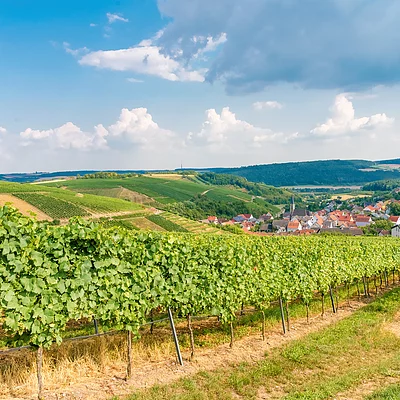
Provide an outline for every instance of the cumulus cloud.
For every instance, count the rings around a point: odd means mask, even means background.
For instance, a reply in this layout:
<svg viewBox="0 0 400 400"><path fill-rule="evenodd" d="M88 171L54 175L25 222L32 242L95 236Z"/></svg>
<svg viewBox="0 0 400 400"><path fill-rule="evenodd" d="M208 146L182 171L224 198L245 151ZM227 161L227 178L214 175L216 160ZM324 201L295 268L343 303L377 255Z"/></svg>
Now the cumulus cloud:
<svg viewBox="0 0 400 400"><path fill-rule="evenodd" d="M94 127L94 132L84 132L77 126L71 122L69 122L57 128L45 130L36 130L29 128L19 134L25 147L37 142L45 142L49 147L61 149L74 149L81 150L104 149L108 148L106 139L108 132L103 125L98 125Z"/></svg>
<svg viewBox="0 0 400 400"><path fill-rule="evenodd" d="M88 26L93 27L97 27L97 24L93 23L89 23L91 24Z"/></svg>
<svg viewBox="0 0 400 400"><path fill-rule="evenodd" d="M2 127L1 125L0 128L0 134L5 134L7 132L6 128Z"/></svg>
<svg viewBox="0 0 400 400"><path fill-rule="evenodd" d="M331 112L332 116L323 124L319 125L311 131L312 134L324 137L328 137L340 135L351 135L367 129L376 129L390 125L393 123L394 119L387 117L386 113L372 115L372 116L356 118L355 115L355 111L352 103L349 98L350 96L345 93L343 93L336 96L333 106L331 108Z"/></svg>
<svg viewBox="0 0 400 400"><path fill-rule="evenodd" d="M143 42L139 45L128 49L101 51L92 52L83 56L78 62L82 65L91 66L103 69L109 69L117 71L129 71L141 74L151 75L172 81L187 81L204 82L205 69L193 70L183 67L185 66L173 58L160 52L160 48L147 42Z"/></svg>
<svg viewBox="0 0 400 400"><path fill-rule="evenodd" d="M125 18L120 14L107 13L106 16L109 24L112 24L118 21L126 23L130 21L126 18Z"/></svg>
<svg viewBox="0 0 400 400"><path fill-rule="evenodd" d="M264 142L269 142L278 140L283 135L280 133L276 133L269 129L256 127L248 122L237 119L235 114L228 107L224 107L219 115L215 109L210 109L206 111L206 119L202 125L202 129L197 133L189 133L189 142L210 146L213 150L218 150L222 149L227 152L232 151L246 151L246 148L253 146L258 147Z"/></svg>
<svg viewBox="0 0 400 400"><path fill-rule="evenodd" d="M272 109L280 109L284 106L282 104L276 101L266 101L262 102L261 101L253 103L253 107L255 110Z"/></svg>
<svg viewBox="0 0 400 400"><path fill-rule="evenodd" d="M367 0L347 1L328 0L320 1L311 1L219 0L193 0L189 1L175 0L158 0L159 11L171 21L166 27L159 44L167 55L176 54L176 47L179 42L182 60L191 60L198 54L199 44L193 41L193 37L217 37L224 33L228 39L215 57L211 59L206 78L210 81L221 80L225 83L229 92L257 92L272 84L285 82L311 88L342 88L352 90L400 81L400 31L398 27L400 4L399 0L371 1Z"/></svg>
<svg viewBox="0 0 400 400"><path fill-rule="evenodd" d="M160 128L146 108L136 108L131 110L124 108L121 112L118 121L109 127L109 131L112 138L118 138L143 147L159 147L164 145L176 136L171 130L169 130Z"/></svg>

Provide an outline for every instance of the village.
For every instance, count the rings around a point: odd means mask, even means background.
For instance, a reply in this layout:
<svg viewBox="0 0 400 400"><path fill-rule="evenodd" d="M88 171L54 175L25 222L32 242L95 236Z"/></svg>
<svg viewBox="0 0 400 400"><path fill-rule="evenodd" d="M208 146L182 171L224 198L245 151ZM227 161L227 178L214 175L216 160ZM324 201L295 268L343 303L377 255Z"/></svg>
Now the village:
<svg viewBox="0 0 400 400"><path fill-rule="evenodd" d="M345 234L353 236L360 236L365 234L365 227L372 226L378 221L388 221L391 229L376 229L377 236L387 236L400 237L400 216L396 216L390 215L390 205L394 203L400 204L400 200L379 201L374 204L365 205L364 207L357 205L352 206L350 210L342 210L336 209L336 205L334 201L328 204L325 208L315 212L302 208L296 209L293 197L290 206L290 211L284 212L276 219L271 213L263 214L257 218L251 214L241 214L229 219L219 218L215 216L209 216L206 220L202 220L203 223L225 226L236 226L241 228L245 233L259 235L299 235L324 234Z"/></svg>

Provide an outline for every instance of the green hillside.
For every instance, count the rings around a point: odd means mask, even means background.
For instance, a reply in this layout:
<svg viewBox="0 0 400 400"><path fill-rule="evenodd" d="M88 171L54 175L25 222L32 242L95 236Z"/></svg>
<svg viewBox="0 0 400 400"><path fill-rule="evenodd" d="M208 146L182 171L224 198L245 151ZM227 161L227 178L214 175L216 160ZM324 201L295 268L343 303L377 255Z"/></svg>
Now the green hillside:
<svg viewBox="0 0 400 400"><path fill-rule="evenodd" d="M173 174L163 175L159 174L154 176L147 175L97 178L89 179L77 179L45 184L46 187L53 187L61 186L70 190L65 192L73 193L74 192L113 197L130 197L135 198L139 195L146 196L141 203L153 205L159 208L194 219L200 219L213 215L230 218L237 214L244 213L251 213L258 215L267 212L278 213L280 208L272 204L288 204L292 194L286 190L263 186L263 190L257 197L246 188L235 185L210 184L206 181L201 181L201 176L196 177ZM123 187L124 191L119 190Z"/></svg>
<svg viewBox="0 0 400 400"><path fill-rule="evenodd" d="M142 210L143 206L138 204L115 198L111 198L89 194L83 194L59 188L28 184L9 183L0 181L0 194L9 196L1 198L4 203L9 202L19 208L23 207L25 203L29 204L54 219L61 219L70 218L76 216L86 216L88 217L100 215L127 213Z"/></svg>
<svg viewBox="0 0 400 400"><path fill-rule="evenodd" d="M398 160L375 162L363 160L326 160L322 161L297 162L256 165L237 168L212 168L207 170L218 173L230 174L242 177L254 182L262 182L268 185L279 186L318 185L362 185L369 182L386 179L396 179L400 178L400 170L392 167L393 164L399 163Z"/></svg>

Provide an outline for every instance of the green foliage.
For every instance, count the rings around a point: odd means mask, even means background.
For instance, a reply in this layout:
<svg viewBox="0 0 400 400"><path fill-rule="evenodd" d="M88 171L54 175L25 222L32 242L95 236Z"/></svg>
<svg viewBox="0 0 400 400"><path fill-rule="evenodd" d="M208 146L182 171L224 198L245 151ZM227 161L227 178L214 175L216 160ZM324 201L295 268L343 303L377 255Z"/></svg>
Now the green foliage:
<svg viewBox="0 0 400 400"><path fill-rule="evenodd" d="M394 216L400 216L400 204L398 203L392 203L390 206L390 214Z"/></svg>
<svg viewBox="0 0 400 400"><path fill-rule="evenodd" d="M373 224L366 226L362 228L364 234L367 235L372 236L376 236L383 230L388 230L390 231L393 226L392 222L388 220L376 220Z"/></svg>
<svg viewBox="0 0 400 400"><path fill-rule="evenodd" d="M21 343L28 342L34 345L48 346L54 341L61 342L61 334L69 320L95 317L104 325L110 325L138 332L139 326L152 309L171 307L181 315L207 313L221 316L223 322L231 322L242 303L251 304L262 309L279 296L285 300L300 299L308 303L316 291L326 292L329 287L400 268L400 242L394 238L256 237L229 235L198 235L171 233L134 232L119 228L107 229L98 224L78 219L71 220L67 225L59 226L38 222L22 216L12 208L4 207L0 209L0 312L3 317L3 328Z"/></svg>
<svg viewBox="0 0 400 400"><path fill-rule="evenodd" d="M218 174L211 172L199 174L198 179L213 185L223 185L227 186L229 185L244 189L250 194L256 196L261 196L265 200L273 204L282 204L289 203L293 194L288 190L277 188L260 183L249 182L246 178L228 174ZM301 200L300 196L296 196L295 200Z"/></svg>
<svg viewBox="0 0 400 400"><path fill-rule="evenodd" d="M252 214L258 217L259 216L265 213L270 212L275 215L279 212L279 208L273 205L269 204L263 200L257 199L253 202L244 202L233 199L229 201L220 201L212 200L205 196L194 196L191 200L176 204L171 204L164 207L166 210L197 220L204 219L211 215L215 215L220 217L231 218L239 214Z"/></svg>
<svg viewBox="0 0 400 400"><path fill-rule="evenodd" d="M224 169L220 168L214 169L210 169L214 172L237 175L254 182L262 182L268 185L279 186L320 185L357 185L384 179L400 179L400 171L386 171L381 169L369 170L379 166L373 162L364 160L325 160L323 161L297 162L249 166L245 167Z"/></svg>
<svg viewBox="0 0 400 400"><path fill-rule="evenodd" d="M87 211L72 203L65 201L41 194L35 193L14 193L15 196L31 204L51 217L57 219L66 218L70 218L76 216L84 216L88 215Z"/></svg>
<svg viewBox="0 0 400 400"><path fill-rule="evenodd" d="M179 225L173 222L166 219L160 215L148 215L146 218L150 221L161 227L167 231L174 232L188 232L186 229Z"/></svg>
<svg viewBox="0 0 400 400"><path fill-rule="evenodd" d="M373 182L367 184L363 186L363 190L368 191L391 191L395 189L400 187L400 179L393 179L391 180L385 180Z"/></svg>

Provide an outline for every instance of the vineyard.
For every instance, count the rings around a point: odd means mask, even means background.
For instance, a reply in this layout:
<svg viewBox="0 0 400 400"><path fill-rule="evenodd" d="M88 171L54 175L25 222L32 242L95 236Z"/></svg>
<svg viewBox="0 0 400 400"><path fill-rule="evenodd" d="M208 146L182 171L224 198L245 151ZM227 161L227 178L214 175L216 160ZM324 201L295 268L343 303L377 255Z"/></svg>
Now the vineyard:
<svg viewBox="0 0 400 400"><path fill-rule="evenodd" d="M76 216L85 216L89 214L83 209L69 202L41 194L35 193L16 193L15 196L31 204L51 217L55 219L70 218Z"/></svg>
<svg viewBox="0 0 400 400"><path fill-rule="evenodd" d="M189 326L191 315L218 315L222 323L232 326L237 311L246 303L264 312L275 299L285 305L297 299L303 302L306 308L317 293L329 296L340 285L349 285L359 281L366 294L382 281L386 283L400 271L400 242L393 238L310 237L253 237L229 235L196 235L181 233L159 233L130 231L116 227L108 229L98 224L74 218L65 226L55 226L24 217L11 207L2 207L0 211L0 304L4 329L13 339L13 345L30 344L40 349L62 341L62 334L69 320L91 319L93 315L103 326L109 326L136 334L154 310L161 311L171 309L179 315L187 317Z"/></svg>

